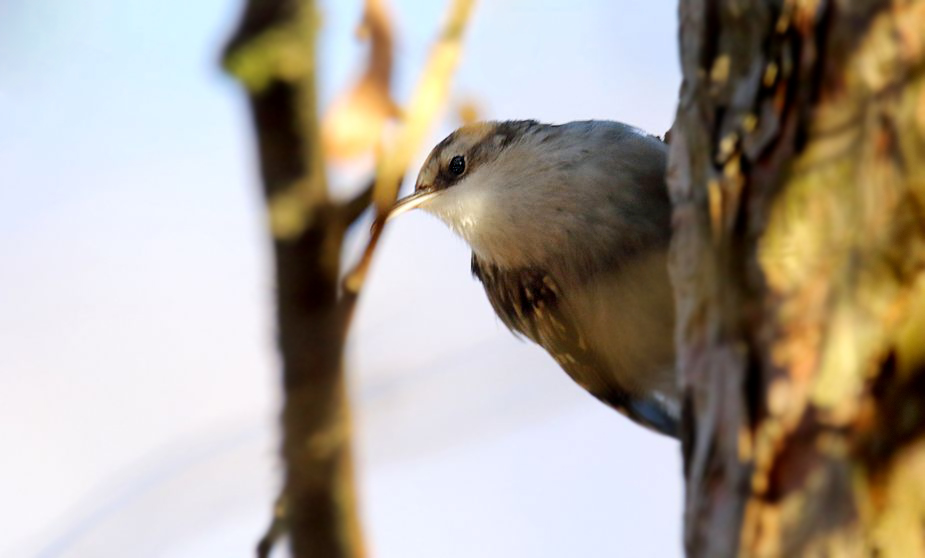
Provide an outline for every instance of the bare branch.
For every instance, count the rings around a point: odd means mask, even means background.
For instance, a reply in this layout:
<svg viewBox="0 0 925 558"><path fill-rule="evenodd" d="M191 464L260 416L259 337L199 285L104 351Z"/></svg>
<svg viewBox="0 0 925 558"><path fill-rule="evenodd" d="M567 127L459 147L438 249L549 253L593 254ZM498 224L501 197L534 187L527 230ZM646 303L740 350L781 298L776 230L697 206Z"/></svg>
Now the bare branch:
<svg viewBox="0 0 925 558"><path fill-rule="evenodd" d="M376 218L368 244L359 262L344 280L344 291L347 296L356 297L362 286L385 222L384 217L395 200L403 177L414 156L421 148L429 130L447 99L452 76L461 55L463 33L469 20L475 0L452 0L446 22L409 104L405 119L395 141L385 149L379 159L373 196L376 210Z"/></svg>
<svg viewBox="0 0 925 558"><path fill-rule="evenodd" d="M287 527L294 557L319 556L334 558L357 558L364 555L353 486L349 412L343 373L343 350L347 327L338 302L339 255L345 228L336 218L336 210L329 204L319 138L316 104L315 39L318 22L313 0L249 0L240 26L226 49L225 67L246 86L256 127L262 178L274 244L279 341L283 364L282 458L285 466L285 479L273 522L258 551L266 555Z"/></svg>
<svg viewBox="0 0 925 558"><path fill-rule="evenodd" d="M415 154L420 150L430 128L447 99L452 75L458 64L462 50L462 38L475 2L474 0L452 0L448 16L438 41L434 46L415 92L409 103L409 108L397 139L383 154L379 161L374 199L378 215L384 215L395 200L401 179Z"/></svg>
<svg viewBox="0 0 925 558"><path fill-rule="evenodd" d="M372 201L373 191L375 184L375 180L371 180L366 186L352 198L335 207L340 215L339 220L346 226L351 226L370 206Z"/></svg>

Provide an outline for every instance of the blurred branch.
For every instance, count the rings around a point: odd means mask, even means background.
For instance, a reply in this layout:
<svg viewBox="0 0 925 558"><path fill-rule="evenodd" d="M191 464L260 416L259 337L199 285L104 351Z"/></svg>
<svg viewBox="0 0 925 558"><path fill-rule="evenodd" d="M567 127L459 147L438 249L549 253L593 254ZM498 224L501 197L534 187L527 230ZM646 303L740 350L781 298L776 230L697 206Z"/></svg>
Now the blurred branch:
<svg viewBox="0 0 925 558"><path fill-rule="evenodd" d="M256 550L257 558L269 558L273 547L280 538L287 534L289 527L289 523L288 519L289 515L287 501L285 494L281 494L278 498L275 506L272 520L270 525L263 537L259 541Z"/></svg>
<svg viewBox="0 0 925 558"><path fill-rule="evenodd" d="M343 370L343 350L348 323L337 297L341 247L346 226L339 218L338 208L329 204L319 138L316 109L315 40L318 21L313 0L249 0L238 29L226 49L224 65L246 87L257 134L261 173L274 243L279 342L283 365L282 455L285 467L285 481L272 524L258 551L266 557L276 539L288 529L293 557L355 558L364 555L353 487L349 413Z"/></svg>
<svg viewBox="0 0 925 558"><path fill-rule="evenodd" d="M433 122L448 96L451 79L461 55L463 33L474 5L474 0L453 0L445 24L438 41L434 46L417 87L409 103L409 108L403 125L391 148L387 148L379 160L380 164L377 170L377 181L374 193L374 201L378 215L384 215L395 200L402 176L416 153L420 150Z"/></svg>
<svg viewBox="0 0 925 558"><path fill-rule="evenodd" d="M376 181L371 180L363 189L352 198L339 206L341 221L348 226L352 224L369 208L372 201L373 189Z"/></svg>
<svg viewBox="0 0 925 558"><path fill-rule="evenodd" d="M434 46L406 113L406 117L395 141L383 151L379 159L373 197L376 213L376 217L367 246L356 267L349 273L344 282L346 295L355 297L361 288L384 225L385 216L395 200L404 175L413 157L420 149L440 109L446 102L452 76L458 64L461 54L463 33L469 20L475 0L453 0L443 29L437 42Z"/></svg>
<svg viewBox="0 0 925 558"><path fill-rule="evenodd" d="M412 110L394 148L385 152L375 182L346 203L333 203L328 196L317 115L315 42L318 22L313 0L248 0L241 23L225 49L224 65L247 89L257 135L262 180L274 246L279 339L283 365L284 404L282 418L285 479L269 529L258 545L258 556L268 556L277 540L288 532L294 557L354 558L364 556L353 484L349 412L343 369L343 348L362 278L339 296L340 253L346 229L376 199L377 222L360 266L364 273L381 231L382 218L396 195L403 175L447 95L450 77L459 57L460 39L474 0L455 0L447 23L411 104ZM364 23L374 42L368 74L380 90L389 80L391 69L391 34L381 0L368 0Z"/></svg>

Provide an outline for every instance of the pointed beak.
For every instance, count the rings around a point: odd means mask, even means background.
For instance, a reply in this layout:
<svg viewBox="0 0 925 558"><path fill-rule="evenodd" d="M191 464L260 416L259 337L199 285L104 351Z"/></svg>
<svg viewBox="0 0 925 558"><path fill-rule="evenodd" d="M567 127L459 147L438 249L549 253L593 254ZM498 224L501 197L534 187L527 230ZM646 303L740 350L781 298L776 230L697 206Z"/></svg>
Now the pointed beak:
<svg viewBox="0 0 925 558"><path fill-rule="evenodd" d="M440 192L431 188L425 187L416 190L415 192L397 201L389 211L386 217L387 221L404 213L418 207L437 196Z"/></svg>

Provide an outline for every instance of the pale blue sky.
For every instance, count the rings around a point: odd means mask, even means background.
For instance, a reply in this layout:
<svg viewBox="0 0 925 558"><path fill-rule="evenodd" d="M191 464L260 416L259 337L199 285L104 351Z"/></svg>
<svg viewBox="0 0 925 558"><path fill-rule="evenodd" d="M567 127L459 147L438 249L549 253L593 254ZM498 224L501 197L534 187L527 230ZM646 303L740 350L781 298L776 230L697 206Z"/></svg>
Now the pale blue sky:
<svg viewBox="0 0 925 558"><path fill-rule="evenodd" d="M217 69L218 49L238 16L239 2L230 0L5 0L0 3L0 262L0 525L0 556L247 556L266 519L278 474L273 439L277 390L270 308L268 257L245 103L237 86ZM351 379L357 404L359 472L369 544L377 558L455 557L680 556L680 460L674 443L642 431L580 392L540 349L515 340L494 318L479 286L469 277L467 248L441 225L421 214L398 220L386 236L351 339ZM678 82L675 2L498 0L479 3L454 91L455 98L475 96L490 118L619 119L660 134L671 125ZM402 101L411 89L443 13L443 2L394 0L398 31L396 95ZM324 1L323 102L347 84L364 52L352 37L362 3ZM434 143L454 124L448 119L430 139Z"/></svg>

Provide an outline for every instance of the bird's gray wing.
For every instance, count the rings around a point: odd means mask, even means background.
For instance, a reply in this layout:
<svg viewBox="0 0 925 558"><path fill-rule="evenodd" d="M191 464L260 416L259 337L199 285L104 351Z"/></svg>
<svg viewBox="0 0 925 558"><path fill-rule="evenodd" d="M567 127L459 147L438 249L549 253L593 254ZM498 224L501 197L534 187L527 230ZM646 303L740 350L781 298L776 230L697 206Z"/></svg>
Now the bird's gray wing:
<svg viewBox="0 0 925 558"><path fill-rule="evenodd" d="M658 402L634 397L619 384L597 355L590 349L562 303L559 287L552 276L542 270L533 268L505 269L480 260L473 252L471 265L473 275L482 282L491 305L504 324L516 334L525 336L544 348L574 380L593 396L639 423L670 436L677 436L677 420Z"/></svg>

